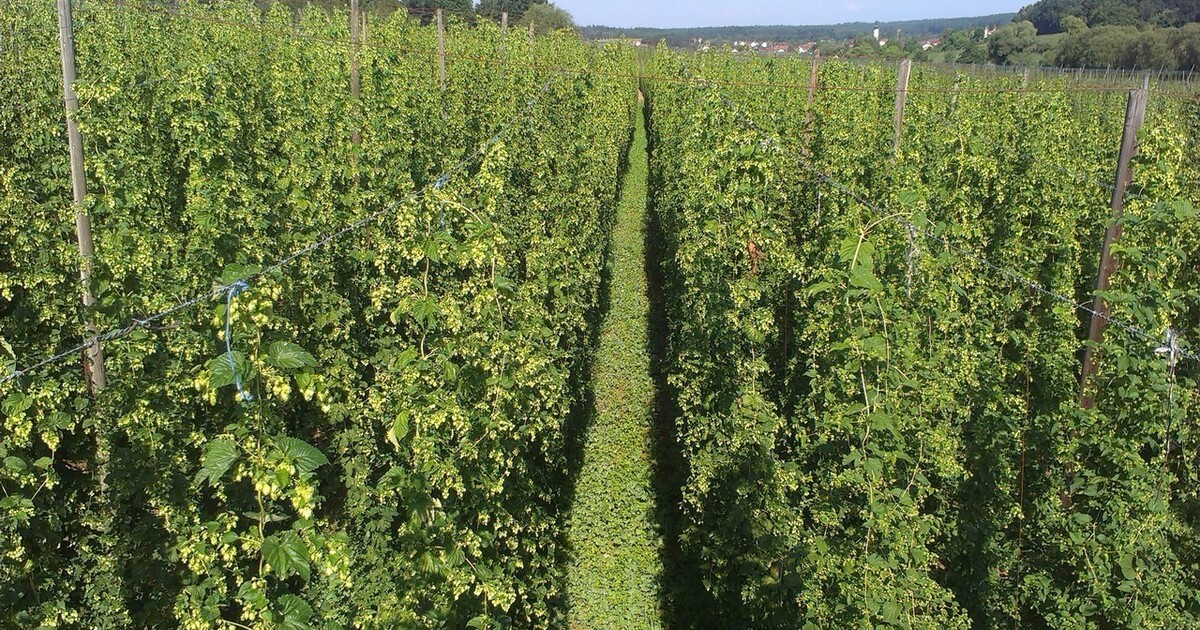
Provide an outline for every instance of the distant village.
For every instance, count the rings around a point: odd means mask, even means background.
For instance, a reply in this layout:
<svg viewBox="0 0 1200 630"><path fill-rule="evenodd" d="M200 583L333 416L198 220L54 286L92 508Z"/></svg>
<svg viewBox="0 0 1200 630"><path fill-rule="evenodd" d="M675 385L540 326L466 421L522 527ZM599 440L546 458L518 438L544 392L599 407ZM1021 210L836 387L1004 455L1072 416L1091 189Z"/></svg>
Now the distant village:
<svg viewBox="0 0 1200 630"><path fill-rule="evenodd" d="M810 54L822 47L841 48L852 48L863 43L862 38L849 38L841 40L828 40L793 43L777 41L760 41L738 40L727 43L734 52L749 52L772 55L785 55L791 53L802 55ZM901 31L896 31L893 38L881 35L880 27L876 23L871 35L874 45L880 47L888 46L889 42L898 43L903 41ZM698 37L691 40L692 48L701 51L710 51L715 46L719 48L727 42L717 42ZM943 41L941 37L917 39L914 45L923 51L932 51L941 46ZM994 25L983 27L977 34L980 39L988 39L999 27ZM645 44L639 39L634 45L641 46Z"/></svg>
<svg viewBox="0 0 1200 630"><path fill-rule="evenodd" d="M999 24L964 30L948 30L940 36L915 38L906 36L899 30L889 34L883 34L877 22L870 34L861 33L853 37L812 41L735 40L711 39L692 37L688 45L678 47L701 51L721 50L726 49L735 54L750 54L774 56L795 55L809 55L819 50L825 56L866 57L913 57L939 61L944 55L939 54L943 48L952 49L953 57L959 57L961 52L969 46L982 44L998 30ZM638 47L655 46L656 42L647 41L641 38L625 38L620 41L627 41ZM595 41L602 43L619 40L616 38L603 38Z"/></svg>

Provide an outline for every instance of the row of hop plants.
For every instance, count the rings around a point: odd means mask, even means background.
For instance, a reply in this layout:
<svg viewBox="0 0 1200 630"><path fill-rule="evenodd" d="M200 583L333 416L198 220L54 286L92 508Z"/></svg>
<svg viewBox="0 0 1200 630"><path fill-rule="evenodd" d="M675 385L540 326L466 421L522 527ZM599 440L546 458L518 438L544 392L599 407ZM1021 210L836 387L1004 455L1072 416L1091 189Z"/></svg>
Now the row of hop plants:
<svg viewBox="0 0 1200 630"><path fill-rule="evenodd" d="M1089 318L1073 305L1091 301L1101 240L1110 217L1107 188L1123 124L1124 94L1079 90L1064 78L1034 83L914 69L898 152L893 145L895 67L822 62L812 106L792 86L808 84L809 62L675 54L659 49L647 86L650 113L652 211L662 227L669 344L667 361L678 445L686 468L681 484L680 566L696 567L699 593L675 593L674 614L686 623L714 617L726 625L751 627L982 626L1088 627L1193 625L1200 611L1196 588L1197 364L1183 361L1172 370L1156 348L1168 326L1186 340L1200 340L1196 326L1198 233L1195 102L1153 94L1124 218L1119 270L1106 294L1114 319L1148 332L1144 338L1112 325L1097 352L1101 371L1088 386L1096 406L1080 408L1079 362Z"/></svg>
<svg viewBox="0 0 1200 630"><path fill-rule="evenodd" d="M184 2L167 11L132 3L87 2L75 11L80 110L89 193L85 203L95 234L94 309L81 308L53 3L19 0L0 6L0 358L7 372L80 341L87 320L108 331L211 290L215 296L104 345L108 387L90 393L75 358L0 384L0 618L19 627L544 627L561 623L564 608L566 473L563 431L581 402L621 159L629 143L634 107L632 83L613 76L633 62L627 47L590 48L568 35L537 37L449 21L446 87L439 86L434 29L399 14L371 20L368 43L358 49L362 98L351 98L347 15L313 10L296 15L280 5L264 14L245 2ZM271 263L354 221L361 226L279 269ZM527 69L540 57L572 71L553 73Z"/></svg>

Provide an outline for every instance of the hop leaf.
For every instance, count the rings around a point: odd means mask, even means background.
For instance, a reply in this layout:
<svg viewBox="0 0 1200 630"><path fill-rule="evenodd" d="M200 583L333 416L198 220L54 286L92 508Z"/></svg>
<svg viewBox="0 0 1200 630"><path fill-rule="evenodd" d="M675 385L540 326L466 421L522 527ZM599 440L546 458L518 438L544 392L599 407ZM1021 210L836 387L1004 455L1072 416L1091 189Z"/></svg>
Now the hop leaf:
<svg viewBox="0 0 1200 630"><path fill-rule="evenodd" d="M318 363L312 355L300 346L289 342L278 341L271 344L268 349L267 358L268 363L278 368L288 370L317 367Z"/></svg>
<svg viewBox="0 0 1200 630"><path fill-rule="evenodd" d="M197 483L205 481L215 486L229 469L239 456L239 451L234 441L225 437L210 441L205 445L201 468L196 478Z"/></svg>
<svg viewBox="0 0 1200 630"><path fill-rule="evenodd" d="M296 595L286 594L279 597L278 602L282 619L276 627L281 629L296 630L307 630L311 627L309 623L313 615L313 610L307 602Z"/></svg>
<svg viewBox="0 0 1200 630"><path fill-rule="evenodd" d="M264 539L262 545L262 554L268 564L283 580L292 575L300 575L306 582L310 577L310 568L308 551L303 542L295 532L286 531L279 534L269 536Z"/></svg>
<svg viewBox="0 0 1200 630"><path fill-rule="evenodd" d="M228 354L224 353L209 360L206 366L209 386L215 390L235 383L234 373L231 367ZM245 355L238 351L233 351L232 355L237 369L237 373L242 376L243 383L248 380L248 366Z"/></svg>
<svg viewBox="0 0 1200 630"><path fill-rule="evenodd" d="M394 420L392 426L387 435L387 439L392 443L395 448L400 449L400 442L408 434L409 428L409 413L406 411L397 414Z"/></svg>
<svg viewBox="0 0 1200 630"><path fill-rule="evenodd" d="M277 436L274 440L275 445L289 461L293 462L301 473L310 473L321 466L329 463L327 457L318 449L299 439L287 436Z"/></svg>

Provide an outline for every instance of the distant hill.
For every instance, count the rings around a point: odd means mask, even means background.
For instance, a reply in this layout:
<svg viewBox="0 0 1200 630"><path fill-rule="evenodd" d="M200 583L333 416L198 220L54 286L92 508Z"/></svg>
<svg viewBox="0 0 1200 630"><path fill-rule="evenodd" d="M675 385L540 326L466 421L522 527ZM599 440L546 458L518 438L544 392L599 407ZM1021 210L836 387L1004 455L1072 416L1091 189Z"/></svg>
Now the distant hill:
<svg viewBox="0 0 1200 630"><path fill-rule="evenodd" d="M1194 0L1042 0L1021 9L1017 16L1018 20L1032 22L1041 35L1068 31L1062 20L1069 16L1080 18L1089 26L1178 27L1188 23L1200 21L1200 1Z"/></svg>
<svg viewBox="0 0 1200 630"><path fill-rule="evenodd" d="M640 38L647 42L665 40L669 46L681 47L690 45L695 37L714 42L746 40L750 41L801 42L851 38L863 34L868 34L874 29L874 22L851 22L831 25L795 26L782 25L679 28L664 29L652 28L618 28L602 26L587 26L581 28L582 35L589 39L625 37ZM993 25L1003 25L1012 21L1015 14L1009 13L974 17L920 20L879 23L880 31L887 36L893 36L898 28L905 37L931 37L939 35L948 29L970 29Z"/></svg>
<svg viewBox="0 0 1200 630"><path fill-rule="evenodd" d="M1070 67L1144 69L1190 72L1200 69L1200 0L1042 0L1021 9L1016 18L1019 22L1014 28L1023 28L1032 34L1035 28L1041 42L1053 42L1041 54L1045 62Z"/></svg>

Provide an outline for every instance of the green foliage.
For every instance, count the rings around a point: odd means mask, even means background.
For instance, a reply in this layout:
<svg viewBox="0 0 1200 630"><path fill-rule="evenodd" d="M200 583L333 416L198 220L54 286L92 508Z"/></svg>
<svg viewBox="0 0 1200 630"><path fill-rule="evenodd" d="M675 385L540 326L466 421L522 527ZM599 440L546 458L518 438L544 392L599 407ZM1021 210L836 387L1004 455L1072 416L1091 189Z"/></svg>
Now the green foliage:
<svg viewBox="0 0 1200 630"><path fill-rule="evenodd" d="M370 15L369 41L360 51L362 99L350 98L347 14L273 7L266 15L245 2L181 2L177 14L89 1L75 15L81 112L96 250L93 309L80 307L53 3L19 0L0 4L0 103L0 147L0 363L20 366L79 341L85 313L106 331L253 272L354 221L363 226L285 267L254 278L229 312L235 367L252 399L238 401L225 348L226 303L213 299L106 346L109 387L92 395L71 360L1 386L0 619L22 627L210 627L224 621L252 627L433 626L551 626L561 618L566 573L563 421L581 402L617 178L633 120L631 81L613 77L631 64L632 52L620 47L593 50L566 36L501 38L495 25L450 23L446 45L464 58L447 60L447 91L439 91L434 58L402 52L435 48L435 32L403 14ZM607 72L601 76L515 71L493 63L503 55ZM481 158L420 199L403 201L471 153L506 124L511 125Z"/></svg>
<svg viewBox="0 0 1200 630"><path fill-rule="evenodd" d="M1135 2L1076 0L1043 0L1021 10L1016 19L1031 21L1040 34L1065 32L1069 34L1057 52L1057 64L1075 67L1108 68L1106 67L1189 71L1200 67L1200 60L1195 53L1200 47L1197 31L1200 26L1200 5L1184 0L1142 0Z"/></svg>
<svg viewBox="0 0 1200 630"><path fill-rule="evenodd" d="M709 42L756 41L780 41L798 43L825 40L844 40L870 34L873 29L872 22L850 22L833 25L757 25L678 28L621 28L593 25L581 27L581 33L587 39L628 37L644 39L649 42L665 41L669 47L692 48L694 38L701 38ZM1013 13L959 18L947 18L879 23L882 32L890 34L898 30L908 37L920 38L940 36L946 30L981 30L985 26L1002 24L1013 20Z"/></svg>
<svg viewBox="0 0 1200 630"><path fill-rule="evenodd" d="M1096 408L1084 412L1078 405L1078 340L1088 324L1076 311L978 263L984 258L1074 302L1088 301L1096 272L1096 252L1108 219L1106 180L1122 126L1122 96L1073 96L1060 79L1020 92L1018 79L981 78L914 69L899 154L891 162L894 69L823 62L811 117L794 95L765 86L806 82L808 63L673 55L659 49L654 75L713 78L711 86L652 80L649 85L652 203L665 230L670 371L685 466L682 551L698 569L707 596L682 613L686 624L746 627L985 626L1058 627L1193 626L1197 620L1195 519L1195 436L1196 366L1170 374L1154 346L1112 327L1101 349ZM1194 266L1200 244L1188 204L1148 202L1194 198L1200 184L1186 146L1196 138L1194 104L1163 97L1148 118L1123 237L1121 272L1108 294L1116 318L1156 333L1175 325L1188 340L1197 338ZM809 164L856 193L832 187ZM764 86L723 90L723 81Z"/></svg>
<svg viewBox="0 0 1200 630"><path fill-rule="evenodd" d="M470 0L405 0L405 6L411 9L435 9L440 8L448 12L463 16L468 16L474 13L474 3Z"/></svg>
<svg viewBox="0 0 1200 630"><path fill-rule="evenodd" d="M239 452L235 442L230 439L218 439L208 442L204 447L200 470L196 478L197 482L206 481L211 485L219 485L221 478L230 468L239 456Z"/></svg>
<svg viewBox="0 0 1200 630"><path fill-rule="evenodd" d="M536 5L545 4L547 0L481 0L476 8L476 12L483 16L498 20L504 12L508 12L510 23L515 23L521 19L527 10Z"/></svg>
<svg viewBox="0 0 1200 630"><path fill-rule="evenodd" d="M573 31L575 27L572 17L564 10L550 3L540 3L529 7L523 14L520 23L526 25L533 25L535 33L542 34L559 30L568 30Z"/></svg>
<svg viewBox="0 0 1200 630"><path fill-rule="evenodd" d="M1192 24L1180 29L1168 28L1139 29L1134 27L1102 26L1075 32L1064 40L1058 53L1058 63L1071 66L1101 68L1109 67L1139 69L1176 70L1188 71L1200 67L1200 24Z"/></svg>
<svg viewBox="0 0 1200 630"><path fill-rule="evenodd" d="M988 50L992 59L999 63L1017 63L1023 55L1034 51L1037 44L1037 32L1032 23L1028 22L1016 22L998 29L988 40Z"/></svg>
<svg viewBox="0 0 1200 630"><path fill-rule="evenodd" d="M293 574L301 576L305 581L311 579L310 562L307 549L304 543L295 532L287 531L280 534L268 536L262 540L261 547L263 557L268 567L282 579L286 579Z"/></svg>
<svg viewBox="0 0 1200 630"><path fill-rule="evenodd" d="M1041 0L1021 9L1015 20L1032 22L1040 34L1058 33L1069 30L1066 19L1071 16L1082 18L1090 26L1149 26L1170 27L1179 26L1191 22L1200 22L1200 7L1190 0Z"/></svg>
<svg viewBox="0 0 1200 630"><path fill-rule="evenodd" d="M1064 31L1069 34L1074 35L1084 31L1089 27L1083 19L1073 15L1067 15L1061 19L1061 25Z"/></svg>
<svg viewBox="0 0 1200 630"><path fill-rule="evenodd" d="M963 49L956 59L957 63L966 64L981 64L989 61L987 45L980 43L975 43L969 45Z"/></svg>
<svg viewBox="0 0 1200 630"><path fill-rule="evenodd" d="M302 348L292 343L283 341L275 341L268 347L266 361L275 367L282 369L296 369L308 367L316 367L317 363L315 358Z"/></svg>

